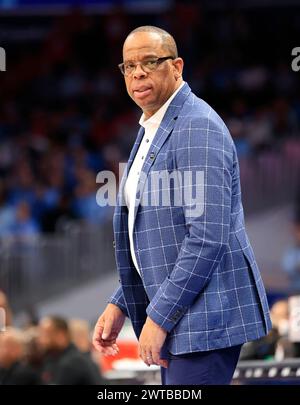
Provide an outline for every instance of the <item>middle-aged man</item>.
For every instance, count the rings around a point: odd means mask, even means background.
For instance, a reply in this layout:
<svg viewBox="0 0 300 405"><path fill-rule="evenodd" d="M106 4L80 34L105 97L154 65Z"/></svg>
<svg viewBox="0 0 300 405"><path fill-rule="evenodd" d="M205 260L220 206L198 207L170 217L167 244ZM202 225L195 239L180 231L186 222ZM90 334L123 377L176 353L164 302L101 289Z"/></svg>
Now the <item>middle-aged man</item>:
<svg viewBox="0 0 300 405"><path fill-rule="evenodd" d="M124 76L128 94L142 110L141 125L121 182L114 218L114 230L116 262L120 277L120 285L111 298L105 310L99 318L94 331L94 346L106 355L118 353L116 340L127 315L130 319L139 341L139 354L147 365L156 364L161 366L162 384L226 384L230 383L243 343L260 338L270 331L271 324L265 291L252 249L245 231L237 156L232 139L223 121L207 103L195 96L182 78L183 60L178 55L174 38L164 30L149 25L133 30L126 39L123 48L123 62L119 66ZM153 182L155 172L169 174L172 179L167 185L164 181ZM166 194L170 197L168 204L161 203ZM143 203L150 197L151 204ZM177 197L183 195L180 203ZM191 198L196 193L197 199Z"/></svg>

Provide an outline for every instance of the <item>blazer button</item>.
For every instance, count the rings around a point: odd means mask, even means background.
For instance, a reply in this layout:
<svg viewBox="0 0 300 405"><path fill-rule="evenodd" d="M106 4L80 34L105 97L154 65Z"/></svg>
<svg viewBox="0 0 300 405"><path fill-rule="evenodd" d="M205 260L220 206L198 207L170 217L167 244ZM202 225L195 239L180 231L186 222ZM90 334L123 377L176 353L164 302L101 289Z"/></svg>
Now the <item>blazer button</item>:
<svg viewBox="0 0 300 405"><path fill-rule="evenodd" d="M176 311L171 319L176 322L179 318L181 314L182 313L178 310L179 311Z"/></svg>
<svg viewBox="0 0 300 405"><path fill-rule="evenodd" d="M155 153L153 152L151 152L149 158L150 156L150 158L152 161L155 157Z"/></svg>
<svg viewBox="0 0 300 405"><path fill-rule="evenodd" d="M115 240L113 240L113 244L112 242L113 246L114 249L116 246Z"/></svg>

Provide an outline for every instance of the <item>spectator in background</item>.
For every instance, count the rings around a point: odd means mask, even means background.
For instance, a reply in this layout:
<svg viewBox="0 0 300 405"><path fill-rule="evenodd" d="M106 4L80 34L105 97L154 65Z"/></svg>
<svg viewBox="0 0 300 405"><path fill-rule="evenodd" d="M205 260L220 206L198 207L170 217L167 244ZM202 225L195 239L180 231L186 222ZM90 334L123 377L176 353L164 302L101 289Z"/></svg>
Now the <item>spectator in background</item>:
<svg viewBox="0 0 300 405"><path fill-rule="evenodd" d="M13 235L22 240L27 240L36 237L39 233L39 226L32 216L30 205L25 201L18 203L15 220L12 225L10 230Z"/></svg>
<svg viewBox="0 0 300 405"><path fill-rule="evenodd" d="M84 320L80 319L71 319L69 322L69 327L71 336L71 340L81 353L89 360L91 360L95 367L95 371L101 375L101 372L99 360L99 353L95 352L91 352L92 345L91 342L91 333L88 322Z"/></svg>
<svg viewBox="0 0 300 405"><path fill-rule="evenodd" d="M12 322L12 315L11 311L6 294L2 291L0 289L0 308L3 308L5 312L5 326L11 326Z"/></svg>
<svg viewBox="0 0 300 405"><path fill-rule="evenodd" d="M277 353L278 346L278 342L282 341L287 350L288 348L287 340L289 323L288 325L288 304L287 300L279 300L271 307L270 313L272 324L272 328L268 335L258 340L251 342L245 344L242 349L240 357L240 360L265 360L270 358L273 359L274 357L281 356L280 352L281 348ZM287 353L291 354L291 349Z"/></svg>
<svg viewBox="0 0 300 405"><path fill-rule="evenodd" d="M72 385L95 385L101 383L100 373L96 370L92 360L81 353L71 341L70 329L65 319L55 316L51 316L41 320L39 327L39 342L45 353L45 360L42 375L43 384Z"/></svg>
<svg viewBox="0 0 300 405"><path fill-rule="evenodd" d="M89 326L87 321L79 319L71 319L69 322L69 327L72 341L78 349L81 352L85 354L90 354L91 347L90 332Z"/></svg>
<svg viewBox="0 0 300 405"><path fill-rule="evenodd" d="M277 333L277 338L274 356L277 361L281 361L285 358L289 358L296 357L296 345L289 340L289 309L288 300L284 299L278 301L274 303L271 309L271 317L273 326L273 330Z"/></svg>
<svg viewBox="0 0 300 405"><path fill-rule="evenodd" d="M295 244L288 249L284 255L282 263L283 269L287 274L289 278L290 282L290 293L300 293L300 216L297 216L294 226L294 230Z"/></svg>
<svg viewBox="0 0 300 405"><path fill-rule="evenodd" d="M43 368L44 354L42 349L39 343L39 330L37 326L31 326L24 331L24 340L25 344L24 357L25 361L41 376Z"/></svg>
<svg viewBox="0 0 300 405"><path fill-rule="evenodd" d="M282 299L275 302L272 307L271 312L270 311L273 328L274 330L275 328L278 332L279 336L286 336L288 335L289 327L289 315L288 302L286 299Z"/></svg>
<svg viewBox="0 0 300 405"><path fill-rule="evenodd" d="M8 328L5 332L0 334L0 385L36 385L40 384L40 379L37 373L28 365L24 361L24 336L22 331L12 328Z"/></svg>

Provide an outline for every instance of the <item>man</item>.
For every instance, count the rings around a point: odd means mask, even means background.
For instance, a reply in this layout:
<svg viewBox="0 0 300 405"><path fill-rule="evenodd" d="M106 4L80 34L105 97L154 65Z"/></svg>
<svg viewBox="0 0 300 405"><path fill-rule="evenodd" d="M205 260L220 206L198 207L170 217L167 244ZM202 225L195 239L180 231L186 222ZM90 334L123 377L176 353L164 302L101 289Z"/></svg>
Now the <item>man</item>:
<svg viewBox="0 0 300 405"><path fill-rule="evenodd" d="M85 357L90 361L96 372L99 376L99 378L103 379L102 378L100 366L100 359L96 357L100 353L91 352L91 336L89 324L88 322L82 319L71 319L69 322L69 327L71 339L72 342L83 355Z"/></svg>
<svg viewBox="0 0 300 405"><path fill-rule="evenodd" d="M71 338L69 328L67 322L62 318L55 316L51 316L41 320L39 327L39 342L46 355L42 374L43 384L70 385L98 385L101 381L100 374L90 359L82 354L71 342Z"/></svg>
<svg viewBox="0 0 300 405"><path fill-rule="evenodd" d="M130 318L139 341L139 354L147 365L156 364L161 366L163 384L230 384L242 344L267 334L271 326L264 287L245 231L236 150L225 124L209 105L195 96L182 78L183 60L178 57L175 41L171 35L156 27L146 26L135 29L126 38L123 49L123 62L120 66L129 95L142 110L141 127L130 156L120 187L114 218L115 254L121 284L111 298L107 307L98 320L94 333L94 346L106 355L118 353L116 341L126 316ZM175 174L167 187L159 182L151 189L151 176L161 172ZM163 204L156 200L157 191L171 195L170 204ZM155 204L141 204L150 196L154 196ZM180 206L174 198L175 194L185 196ZM181 182L186 174L191 174L189 181ZM194 190L198 195L195 205L192 197Z"/></svg>
<svg viewBox="0 0 300 405"><path fill-rule="evenodd" d="M39 375L27 364L24 361L24 336L22 331L11 327L8 327L5 332L0 333L0 385L40 385L40 380Z"/></svg>

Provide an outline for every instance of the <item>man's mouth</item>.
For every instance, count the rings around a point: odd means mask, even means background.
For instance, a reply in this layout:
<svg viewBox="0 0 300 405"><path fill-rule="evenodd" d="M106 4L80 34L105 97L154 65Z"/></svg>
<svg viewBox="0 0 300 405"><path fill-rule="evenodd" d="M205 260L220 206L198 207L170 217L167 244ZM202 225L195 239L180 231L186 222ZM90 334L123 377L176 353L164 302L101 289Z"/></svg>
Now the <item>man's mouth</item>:
<svg viewBox="0 0 300 405"><path fill-rule="evenodd" d="M133 91L135 98L141 99L149 95L151 91L151 88L146 86L142 86L142 87L133 90Z"/></svg>

